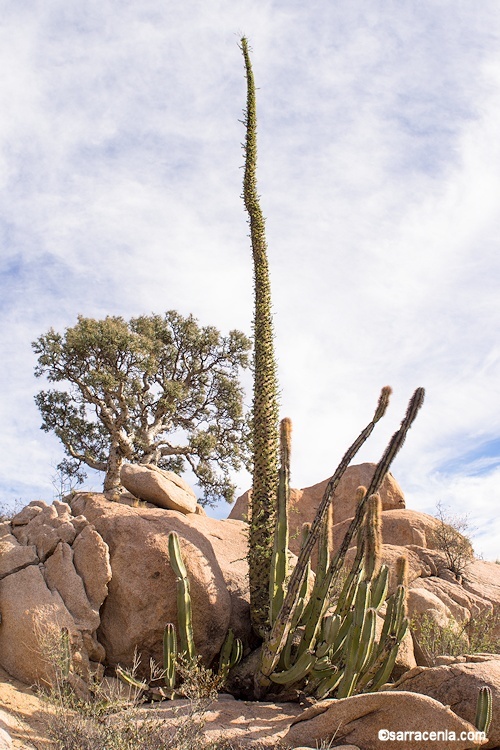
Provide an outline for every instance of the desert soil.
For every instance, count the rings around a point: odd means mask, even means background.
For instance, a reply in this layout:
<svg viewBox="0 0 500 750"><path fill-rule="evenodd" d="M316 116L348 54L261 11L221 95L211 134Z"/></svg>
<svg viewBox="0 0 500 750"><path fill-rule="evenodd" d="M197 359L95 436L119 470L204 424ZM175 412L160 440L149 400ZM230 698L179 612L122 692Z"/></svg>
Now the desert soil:
<svg viewBox="0 0 500 750"><path fill-rule="evenodd" d="M0 668L0 727L6 730L12 738L14 748L20 748L42 750L49 750L52 746L48 738L47 727L50 714L50 709L47 703L37 696L34 690L13 678L6 672Z"/></svg>

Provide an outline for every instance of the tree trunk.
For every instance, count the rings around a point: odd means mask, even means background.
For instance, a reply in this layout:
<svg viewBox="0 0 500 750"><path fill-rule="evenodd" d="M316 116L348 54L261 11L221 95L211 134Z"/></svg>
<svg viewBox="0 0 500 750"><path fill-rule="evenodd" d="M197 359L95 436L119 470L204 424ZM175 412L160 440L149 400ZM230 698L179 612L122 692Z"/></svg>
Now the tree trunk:
<svg viewBox="0 0 500 750"><path fill-rule="evenodd" d="M106 492L115 490L120 487L120 472L123 461L123 455L118 443L113 441L110 447L109 458L108 456L106 471L104 481L104 491Z"/></svg>

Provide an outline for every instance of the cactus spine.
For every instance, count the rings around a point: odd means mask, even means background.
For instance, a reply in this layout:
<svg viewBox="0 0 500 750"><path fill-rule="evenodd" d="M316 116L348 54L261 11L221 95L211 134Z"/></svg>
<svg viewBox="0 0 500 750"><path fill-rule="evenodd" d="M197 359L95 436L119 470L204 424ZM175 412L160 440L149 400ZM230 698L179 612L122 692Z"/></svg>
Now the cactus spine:
<svg viewBox="0 0 500 750"><path fill-rule="evenodd" d="M278 400L277 369L274 351L271 298L264 219L260 205L256 182L257 146L257 125L255 87L247 40L242 37L241 44L245 66L247 86L247 103L245 115L246 138L245 143L245 167L243 189L244 204L249 217L250 231L253 256L255 305L254 316L254 381L253 414L253 480L251 501L248 557L251 616L254 629L263 636L269 624L269 596L270 574L276 506L278 451Z"/></svg>
<svg viewBox="0 0 500 750"><path fill-rule="evenodd" d="M189 661L194 661L196 657L196 653L193 634L192 615L189 581L181 553L178 535L174 532L170 532L168 539L169 556L171 565L175 573L177 582L177 611L179 630L179 636L181 651Z"/></svg>
<svg viewBox="0 0 500 750"><path fill-rule="evenodd" d="M368 499L364 525L365 531L364 539L365 543L364 548L364 565L365 577L370 580L379 572L382 541L382 534L381 530L382 520L381 516L382 506L380 495L378 493L371 495Z"/></svg>

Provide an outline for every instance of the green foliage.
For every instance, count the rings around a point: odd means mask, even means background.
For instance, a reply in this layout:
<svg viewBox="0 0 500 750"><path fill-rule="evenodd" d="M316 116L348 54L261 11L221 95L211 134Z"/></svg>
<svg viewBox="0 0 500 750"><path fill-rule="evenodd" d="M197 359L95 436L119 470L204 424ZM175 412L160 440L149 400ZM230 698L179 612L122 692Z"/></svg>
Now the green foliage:
<svg viewBox="0 0 500 750"><path fill-rule="evenodd" d="M176 664L178 656L177 641L175 626L171 623L167 623L164 630L163 643L163 665L165 686L169 690L174 690L176 679Z"/></svg>
<svg viewBox="0 0 500 750"><path fill-rule="evenodd" d="M239 331L232 331L225 338L213 327L200 327L193 316L185 318L173 310L163 315L140 316L127 322L122 318L108 316L103 321L79 316L77 324L61 334L52 329L32 343L39 360L34 375L63 385L64 389L43 390L35 397L42 416L42 430L55 432L63 444L70 460L63 461L58 468L68 474L68 470L83 465L105 472L104 487L107 491L118 486L122 460L152 464L181 473L188 466L192 469L205 493L205 503L215 502L221 495L231 502L235 489L230 480L230 471L241 467L248 459L248 426L243 410L243 392L238 379L240 370L249 367L250 340Z"/></svg>
<svg viewBox="0 0 500 750"><path fill-rule="evenodd" d="M180 685L176 692L176 698L181 696L192 700L213 699L217 698L218 693L221 692L225 681L225 676L203 665L200 656L196 656L194 660L187 660L179 656L177 662L176 670Z"/></svg>
<svg viewBox="0 0 500 750"><path fill-rule="evenodd" d="M166 626L164 636L164 668L167 687L173 689L180 679L181 684L180 691L182 695L192 698L202 696L195 693L197 689L202 692L206 690L216 691L225 681L230 669L240 661L243 653L241 640L234 637L233 630L229 630L219 656L219 662L217 674L203 666L196 652L192 623L192 611L189 582L185 565L182 556L178 535L174 532L170 532L168 540L170 561L176 575L177 583L178 627L180 650L178 650L175 627L170 623Z"/></svg>
<svg viewBox="0 0 500 750"><path fill-rule="evenodd" d="M243 647L242 642L239 638L235 638L232 629L229 630L219 656L218 674L223 681L226 680L230 670L240 662L243 654Z"/></svg>
<svg viewBox="0 0 500 750"><path fill-rule="evenodd" d="M485 609L480 614L473 617L468 621L460 624L453 617L445 624L438 624L434 618L427 613L413 617L410 624L413 635L422 651L430 664L435 664L438 656L458 656L466 654L485 653L500 653L500 612L491 609Z"/></svg>

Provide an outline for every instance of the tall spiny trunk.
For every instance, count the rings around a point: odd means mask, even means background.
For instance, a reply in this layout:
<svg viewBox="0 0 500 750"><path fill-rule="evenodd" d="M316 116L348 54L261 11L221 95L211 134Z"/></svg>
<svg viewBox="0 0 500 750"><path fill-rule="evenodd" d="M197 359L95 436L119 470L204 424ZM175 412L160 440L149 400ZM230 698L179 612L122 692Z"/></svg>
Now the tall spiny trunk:
<svg viewBox="0 0 500 750"><path fill-rule="evenodd" d="M254 316L254 385L253 408L253 481L251 503L249 510L250 521L248 561L249 567L250 600L252 623L255 630L262 635L269 626L269 581L276 510L278 457L278 400L277 371L274 348L270 284L265 233L265 222L260 206L256 183L257 144L255 87L247 41L242 37L241 44L245 65L247 85L247 106L245 116L246 137L245 144L245 168L243 190L244 204L249 216L250 232L253 256L255 305Z"/></svg>

